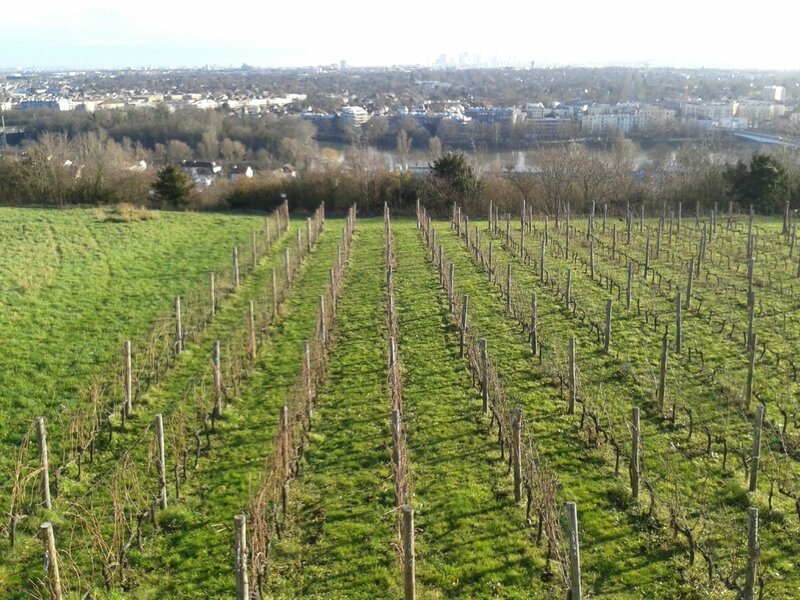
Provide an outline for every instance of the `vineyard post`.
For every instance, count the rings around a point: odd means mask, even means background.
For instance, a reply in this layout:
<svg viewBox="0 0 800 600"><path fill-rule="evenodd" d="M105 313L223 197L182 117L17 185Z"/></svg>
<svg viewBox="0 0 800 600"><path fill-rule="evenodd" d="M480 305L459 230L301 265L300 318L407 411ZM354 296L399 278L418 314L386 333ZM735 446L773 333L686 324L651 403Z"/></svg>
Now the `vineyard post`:
<svg viewBox="0 0 800 600"><path fill-rule="evenodd" d="M298 262L300 262L303 256L302 230L298 226L297 233L297 250Z"/></svg>
<svg viewBox="0 0 800 600"><path fill-rule="evenodd" d="M566 502L569 531L570 557L570 600L582 600L581 579L581 571L578 526L577 508L574 502Z"/></svg>
<svg viewBox="0 0 800 600"><path fill-rule="evenodd" d="M690 258L689 263L687 285L685 307L687 311L690 309L691 298L692 294L692 288L694 272L694 258Z"/></svg>
<svg viewBox="0 0 800 600"><path fill-rule="evenodd" d="M727 229L730 230L732 226L733 210L733 202L729 200L728 209L728 216Z"/></svg>
<svg viewBox="0 0 800 600"><path fill-rule="evenodd" d="M797 230L797 225L796 223L792 225L792 230L790 239L789 258L793 258L794 250L796 244Z"/></svg>
<svg viewBox="0 0 800 600"><path fill-rule="evenodd" d="M455 264L450 262L449 268L448 279L449 284L448 291L450 306L450 310L453 311L455 310L455 301L454 278L454 274Z"/></svg>
<svg viewBox="0 0 800 600"><path fill-rule="evenodd" d="M700 205L698 200L696 203L696 227L699 228L700 218Z"/></svg>
<svg viewBox="0 0 800 600"><path fill-rule="evenodd" d="M464 234L465 244L468 250L470 247L470 239L469 222L469 218L466 216L464 216Z"/></svg>
<svg viewBox="0 0 800 600"><path fill-rule="evenodd" d="M755 588L757 576L757 571L760 555L760 551L758 539L758 507L748 507L748 546L747 569L745 584L743 592L743 600L755 600Z"/></svg>
<svg viewBox="0 0 800 600"><path fill-rule="evenodd" d="M605 202L603 205L603 211L602 230L602 234L605 235L606 231L607 210L608 206Z"/></svg>
<svg viewBox="0 0 800 600"><path fill-rule="evenodd" d="M707 232L707 225L705 222L703 225L703 233L698 246L698 252L696 268L696 276L699 278L701 275L702 264L702 260L704 256Z"/></svg>
<svg viewBox="0 0 800 600"><path fill-rule="evenodd" d="M460 238L461 236L461 219L462 221L461 207L457 206L456 209L456 225L457 237Z"/></svg>
<svg viewBox="0 0 800 600"><path fill-rule="evenodd" d="M461 317L460 338L460 356L462 359L465 355L465 348L467 324L468 308L469 296L464 293L463 300Z"/></svg>
<svg viewBox="0 0 800 600"><path fill-rule="evenodd" d="M757 334L754 332L751 337L748 358L748 369L746 381L745 396L745 409L749 410L751 404L753 383L756 348Z"/></svg>
<svg viewBox="0 0 800 600"><path fill-rule="evenodd" d="M569 339L568 359L569 379L569 391L568 414L574 414L577 395L577 374L575 339L573 335Z"/></svg>
<svg viewBox="0 0 800 600"><path fill-rule="evenodd" d="M164 431L162 414L159 413L155 415L156 445L157 443L157 464L159 484L160 488L159 505L162 510L168 508L165 454Z"/></svg>
<svg viewBox="0 0 800 600"><path fill-rule="evenodd" d="M668 355L668 342L666 332L662 339L662 343L659 374L659 380L657 392L657 401L659 413L663 414L665 400L666 378Z"/></svg>
<svg viewBox="0 0 800 600"><path fill-rule="evenodd" d="M748 261L748 269L747 273L748 283L748 303L749 301L750 295L753 291L753 283L755 264L755 260L752 256Z"/></svg>
<svg viewBox="0 0 800 600"><path fill-rule="evenodd" d="M325 299L324 295L319 295L319 324L320 340L324 348L327 346L327 331L326 327L325 306Z"/></svg>
<svg viewBox="0 0 800 600"><path fill-rule="evenodd" d="M416 219L417 229L421 229L420 212L420 201L418 197L416 199L416 214L417 218Z"/></svg>
<svg viewBox="0 0 800 600"><path fill-rule="evenodd" d="M531 345L533 354L535 357L537 353L538 341L537 331L538 327L538 305L536 292L533 292L531 302Z"/></svg>
<svg viewBox="0 0 800 600"><path fill-rule="evenodd" d="M309 216L306 223L306 232L307 242L306 251L310 254L312 247L312 234L311 219Z"/></svg>
<svg viewBox="0 0 800 600"><path fill-rule="evenodd" d="M681 354L682 344L682 308L681 291L677 289L675 307L675 323L676 327L675 350L677 354Z"/></svg>
<svg viewBox="0 0 800 600"><path fill-rule="evenodd" d="M49 481L49 458L46 434L46 427L44 417L37 417L36 422L37 435L40 457L41 481L40 479L42 504L47 509L52 509Z"/></svg>
<svg viewBox="0 0 800 600"><path fill-rule="evenodd" d="M568 312L571 301L571 289L572 271L570 267L567 271L566 280L565 303L565 307Z"/></svg>
<svg viewBox="0 0 800 600"><path fill-rule="evenodd" d="M248 357L251 361L255 360L256 352L256 336L255 327L254 304L253 300L250 300L248 304L247 319L248 343Z"/></svg>
<svg viewBox="0 0 800 600"><path fill-rule="evenodd" d="M544 222L544 241L546 245L549 241L549 232L548 219L547 215L545 215Z"/></svg>
<svg viewBox="0 0 800 600"><path fill-rule="evenodd" d="M416 596L415 585L415 560L414 537L414 511L411 505L407 504L402 507L403 517L403 535L404 581L404 596L405 600L415 600Z"/></svg>
<svg viewBox="0 0 800 600"><path fill-rule="evenodd" d="M493 240L490 239L489 243L488 252L488 275L490 282L493 281Z"/></svg>
<svg viewBox="0 0 800 600"><path fill-rule="evenodd" d="M387 350L388 354L388 365L390 371L394 371L395 364L396 360L396 349L395 340L393 336L389 336L388 341L388 346Z"/></svg>
<svg viewBox="0 0 800 600"><path fill-rule="evenodd" d="M616 254L617 238L617 234L616 223L612 223L612 259Z"/></svg>
<svg viewBox="0 0 800 600"><path fill-rule="evenodd" d="M751 292L748 296L748 326L746 342L746 347L749 348L752 343L752 340L754 328L755 304L755 292Z"/></svg>
<svg viewBox="0 0 800 600"><path fill-rule="evenodd" d="M218 339L214 344L212 356L213 376L213 390L214 404L213 408L212 419L218 419L221 415L221 404L222 390L220 356L220 342Z"/></svg>
<svg viewBox="0 0 800 600"><path fill-rule="evenodd" d="M758 474L760 462L760 457L761 439L764 410L764 406L759 403L755 416L753 428L753 437L750 468L749 492L754 493L757 489Z"/></svg>
<svg viewBox="0 0 800 600"><path fill-rule="evenodd" d="M50 522L40 524L39 531L45 546L45 558L44 562L47 575L49 592L53 600L62 600L62 593L58 562L59 562L52 525Z"/></svg>
<svg viewBox="0 0 800 600"><path fill-rule="evenodd" d="M632 231L632 225L633 215L628 202L627 216L626 233L626 241L627 245L631 245Z"/></svg>
<svg viewBox="0 0 800 600"><path fill-rule="evenodd" d="M640 411L639 407L633 407L632 412L631 435L631 442L630 475L631 493L633 500L637 501L639 497L640 469L641 465L640 456L641 439L640 420Z"/></svg>
<svg viewBox="0 0 800 600"><path fill-rule="evenodd" d="M272 315L273 319L277 317L278 305L278 298L277 277L276 270L273 268L271 271L272 302Z"/></svg>
<svg viewBox="0 0 800 600"><path fill-rule="evenodd" d="M511 263L509 262L507 266L506 273L506 310L510 313L511 307Z"/></svg>
<svg viewBox="0 0 800 600"><path fill-rule="evenodd" d="M682 202L678 202L677 221L677 225L676 234L680 234L682 219Z"/></svg>
<svg viewBox="0 0 800 600"><path fill-rule="evenodd" d="M257 233L254 230L251 234L252 259L252 267L254 271L257 267L258 261Z"/></svg>
<svg viewBox="0 0 800 600"><path fill-rule="evenodd" d="M310 345L308 340L304 340L303 344L304 374L305 391L307 407L307 414L310 428L311 420L313 416L313 400L312 381Z"/></svg>
<svg viewBox="0 0 800 600"><path fill-rule="evenodd" d="M604 351L606 354L609 352L611 337L612 308L612 298L608 298L606 306L605 324L604 347Z"/></svg>
<svg viewBox="0 0 800 600"><path fill-rule="evenodd" d="M400 413L398 408L392 408L390 412L390 419L393 442L392 445L392 451L393 461L396 469L399 471L401 458L400 450L401 428Z"/></svg>
<svg viewBox="0 0 800 600"><path fill-rule="evenodd" d="M646 239L645 256L644 273L644 277L646 281L649 270L650 262L650 236L648 235Z"/></svg>
<svg viewBox="0 0 800 600"><path fill-rule="evenodd" d="M482 407L484 414L489 414L489 383L488 376L489 372L488 365L488 359L487 338L481 338L479 342L481 357L481 375Z"/></svg>
<svg viewBox="0 0 800 600"><path fill-rule="evenodd" d="M181 355L183 348L183 331L182 324L181 301L181 296L176 296L174 304L175 318L175 353L178 357Z"/></svg>
<svg viewBox="0 0 800 600"><path fill-rule="evenodd" d="M283 476L282 489L282 505L284 517L286 516L288 499L288 484L291 458L290 454L291 446L291 436L289 428L289 410L287 405L283 405L280 410L280 426L282 457Z"/></svg>
<svg viewBox="0 0 800 600"><path fill-rule="evenodd" d="M131 348L131 344L130 340L125 340L123 346L124 372L123 376L124 410L126 417L130 416L132 412L132 369Z"/></svg>
<svg viewBox="0 0 800 600"><path fill-rule="evenodd" d="M668 233L668 245L671 245L672 243L673 228L674 222L674 212L672 209L670 212L669 228Z"/></svg>
<svg viewBox="0 0 800 600"><path fill-rule="evenodd" d="M494 205L493 200L490 199L489 203L488 212L488 227L490 231L493 229L493 217Z"/></svg>
<svg viewBox="0 0 800 600"><path fill-rule="evenodd" d="M213 317L216 313L216 290L215 273L211 271L210 276L210 312Z"/></svg>
<svg viewBox="0 0 800 600"><path fill-rule="evenodd" d="M247 560L246 516L245 514L239 514L234 517L235 533L236 538L235 551L236 591L236 600L250 600Z"/></svg>
<svg viewBox="0 0 800 600"><path fill-rule="evenodd" d="M595 263L594 248L592 240L589 240L590 265L590 279L594 282L595 274Z"/></svg>
<svg viewBox="0 0 800 600"><path fill-rule="evenodd" d="M565 260L569 260L570 244L570 235L569 216L569 212L567 212L566 220L565 235Z"/></svg>
<svg viewBox="0 0 800 600"><path fill-rule="evenodd" d="M782 231L782 235L788 236L789 232L790 207L790 201L785 201L785 206L783 222Z"/></svg>
<svg viewBox="0 0 800 600"><path fill-rule="evenodd" d="M654 257L656 259L660 258L661 240L662 232L664 223L664 219L665 218L661 217L658 222L657 230L656 235L656 247Z"/></svg>
<svg viewBox="0 0 800 600"><path fill-rule="evenodd" d="M519 254L520 260L524 261L525 248L524 246L525 230L523 225L520 230L520 247Z"/></svg>
<svg viewBox="0 0 800 600"><path fill-rule="evenodd" d="M713 207L712 218L712 224L711 231L712 235L716 235L717 224L718 208L718 204L719 203L715 202Z"/></svg>
<svg viewBox="0 0 800 600"><path fill-rule="evenodd" d="M239 269L238 252L238 247L234 247L233 252L233 278L234 288L237 290L240 285Z"/></svg>
<svg viewBox="0 0 800 600"><path fill-rule="evenodd" d="M752 239L753 231L754 208L752 204L750 206L748 222L748 231L747 238L749 244ZM748 258L752 255L749 253ZM752 244L751 246L751 252L752 250Z"/></svg>
<svg viewBox="0 0 800 600"><path fill-rule="evenodd" d="M508 245L510 242L510 214L506 212L505 218L506 216L506 244Z"/></svg>
<svg viewBox="0 0 800 600"><path fill-rule="evenodd" d="M633 267L633 263L629 259L627 270L626 298L626 304L627 310L631 308L632 289Z"/></svg>
<svg viewBox="0 0 800 600"><path fill-rule="evenodd" d="M289 247L287 246L284 251L284 263L288 282L291 282L292 280L291 264L290 253ZM340 252L339 255L340 257Z"/></svg>
<svg viewBox="0 0 800 600"><path fill-rule="evenodd" d="M544 284L545 263L546 239L547 238L542 238L541 243L540 268L540 282Z"/></svg>
<svg viewBox="0 0 800 600"><path fill-rule="evenodd" d="M513 463L514 493L515 501L520 502L522 495L522 468L521 451L522 447L521 440L521 429L522 413L520 408L516 407L513 411L512 416L512 449Z"/></svg>
<svg viewBox="0 0 800 600"><path fill-rule="evenodd" d="M639 221L639 233L643 233L643 224L645 208L643 202L640 206Z"/></svg>

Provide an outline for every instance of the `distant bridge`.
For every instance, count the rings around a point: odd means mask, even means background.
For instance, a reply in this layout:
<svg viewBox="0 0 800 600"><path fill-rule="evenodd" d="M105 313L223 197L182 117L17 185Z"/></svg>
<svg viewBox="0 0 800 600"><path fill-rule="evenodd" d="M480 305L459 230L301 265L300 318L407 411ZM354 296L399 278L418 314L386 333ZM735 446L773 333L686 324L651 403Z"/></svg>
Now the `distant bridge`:
<svg viewBox="0 0 800 600"><path fill-rule="evenodd" d="M732 135L746 140L764 144L779 145L795 149L800 149L800 141L783 136L763 133L754 132L736 131Z"/></svg>

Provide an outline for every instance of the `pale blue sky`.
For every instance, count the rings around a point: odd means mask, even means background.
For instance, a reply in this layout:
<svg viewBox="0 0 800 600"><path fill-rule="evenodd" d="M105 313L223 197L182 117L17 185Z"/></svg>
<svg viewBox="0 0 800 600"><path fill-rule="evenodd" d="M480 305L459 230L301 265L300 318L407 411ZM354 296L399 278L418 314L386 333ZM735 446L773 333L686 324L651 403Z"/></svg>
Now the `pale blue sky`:
<svg viewBox="0 0 800 600"><path fill-rule="evenodd" d="M800 55L796 35L800 6L786 0L741 8L731 1L676 0L666 3L620 0L614 2L494 3L363 3L310 0L295 3L283 2L193 4L147 0L126 4L95 0L40 1L36 3L14 2L0 10L0 68L108 68L130 66L236 66L246 63L256 66L296 66L347 61L352 65L401 64L430 64L442 53L454 59L462 52L547 64L624 64L648 62L657 65L800 69Z"/></svg>

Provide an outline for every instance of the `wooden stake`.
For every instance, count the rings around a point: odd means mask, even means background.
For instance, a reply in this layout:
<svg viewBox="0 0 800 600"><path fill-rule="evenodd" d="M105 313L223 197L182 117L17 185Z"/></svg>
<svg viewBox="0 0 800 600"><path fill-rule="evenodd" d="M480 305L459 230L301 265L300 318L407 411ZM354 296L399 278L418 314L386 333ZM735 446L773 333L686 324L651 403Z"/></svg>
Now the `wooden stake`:
<svg viewBox="0 0 800 600"><path fill-rule="evenodd" d="M611 337L612 308L612 298L608 298L606 306L605 334L604 339L604 351L606 354L609 352Z"/></svg>
<svg viewBox="0 0 800 600"><path fill-rule="evenodd" d="M248 356L251 361L255 360L256 354L256 341L255 326L254 303L251 299L248 304L247 320L248 336Z"/></svg>
<svg viewBox="0 0 800 600"><path fill-rule="evenodd" d="M756 349L757 335L754 331L752 335L748 358L748 369L746 381L745 396L745 409L749 410L751 404L754 373L755 357Z"/></svg>
<svg viewBox="0 0 800 600"><path fill-rule="evenodd" d="M160 490L159 505L162 510L168 508L165 454L164 432L162 414L156 414L154 422L155 426L157 449L157 466Z"/></svg>
<svg viewBox="0 0 800 600"><path fill-rule="evenodd" d="M511 306L511 298L512 294L511 289L511 263L509 262L507 266L506 273L506 309L510 314Z"/></svg>
<svg viewBox="0 0 800 600"><path fill-rule="evenodd" d="M675 314L676 335L675 340L675 350L677 354L681 354L682 344L682 310L681 291L678 289L676 293Z"/></svg>
<svg viewBox="0 0 800 600"><path fill-rule="evenodd" d="M464 359L465 353L465 349L467 325L468 309L469 296L466 294L464 294L463 299L461 319L460 338L460 357Z"/></svg>
<svg viewBox="0 0 800 600"><path fill-rule="evenodd" d="M513 465L514 491L515 501L520 503L522 496L522 484L521 435L521 429L522 413L519 407L513 409L512 418L512 449Z"/></svg>
<svg viewBox="0 0 800 600"><path fill-rule="evenodd" d="M631 309L632 290L633 268L633 263L629 259L627 270L626 300L626 305L627 309Z"/></svg>
<svg viewBox="0 0 800 600"><path fill-rule="evenodd" d="M489 414L489 378L488 357L487 338L481 338L479 342L481 355L481 376L482 406L484 414Z"/></svg>
<svg viewBox="0 0 800 600"><path fill-rule="evenodd" d="M757 490L757 486L760 458L761 439L764 411L764 406L759 403L755 416L753 428L753 440L752 445L750 469L749 492L753 493Z"/></svg>
<svg viewBox="0 0 800 600"><path fill-rule="evenodd" d="M743 591L743 600L755 600L755 588L757 577L757 571L760 558L760 550L758 538L758 508L754 507L748 507L748 551L747 568L745 584Z"/></svg>
<svg viewBox="0 0 800 600"><path fill-rule="evenodd" d="M181 310L181 300L180 296L177 296L174 303L175 317L175 353L178 357L181 355L183 348L183 334Z"/></svg>
<svg viewBox="0 0 800 600"><path fill-rule="evenodd" d="M414 511L411 505L405 504L402 509L403 515L403 553L404 575L404 596L405 600L416 600L415 581L415 558L414 535Z"/></svg>
<svg viewBox="0 0 800 600"><path fill-rule="evenodd" d="M566 505L568 520L570 552L570 600L582 600L580 552L579 545L578 525L577 508L575 502L567 502Z"/></svg>
<svg viewBox="0 0 800 600"><path fill-rule="evenodd" d="M569 339L568 364L569 374L569 393L568 414L574 414L577 395L577 375L576 354L575 339L573 335Z"/></svg>
<svg viewBox="0 0 800 600"><path fill-rule="evenodd" d="M277 275L274 267L271 271L272 297L272 315L273 319L277 317L278 307L278 298Z"/></svg>
<svg viewBox="0 0 800 600"><path fill-rule="evenodd" d="M131 348L131 344L130 340L125 340L123 344L123 360L124 364L123 381L124 409L126 417L129 417L132 413L132 369Z"/></svg>
<svg viewBox="0 0 800 600"><path fill-rule="evenodd" d="M36 420L36 425L40 459L41 478L40 481L42 505L48 510L52 508L49 481L49 458L46 433L46 427L44 417L38 417Z"/></svg>
<svg viewBox="0 0 800 600"><path fill-rule="evenodd" d="M646 281L649 270L650 264L650 236L648 235L646 239L645 258L644 273L644 277Z"/></svg>
<svg viewBox="0 0 800 600"><path fill-rule="evenodd" d="M536 292L533 292L531 302L531 346L533 355L536 356L538 347L538 304Z"/></svg>
<svg viewBox="0 0 800 600"><path fill-rule="evenodd" d="M323 295L319 295L319 324L320 340L323 346L323 347L327 347L327 343L328 339L327 334L327 330L325 312L325 299Z"/></svg>
<svg viewBox="0 0 800 600"><path fill-rule="evenodd" d="M238 254L238 247L234 247L233 252L233 276L234 288L238 289L240 285L239 267Z"/></svg>
<svg viewBox="0 0 800 600"><path fill-rule="evenodd" d="M47 575L49 592L53 600L62 600L62 594L59 570L59 562L52 525L49 521L40 525L39 529L40 535L44 543L45 551L44 562Z"/></svg>
<svg viewBox="0 0 800 600"><path fill-rule="evenodd" d="M217 419L221 416L222 404L221 406L222 396L222 391L220 355L220 342L218 339L214 344L212 355L213 377L213 389L214 403L212 415L212 419Z"/></svg>
<svg viewBox="0 0 800 600"><path fill-rule="evenodd" d="M641 444L640 421L640 410L637 406L632 409L632 415L631 434L632 446L630 464L630 472L631 492L633 500L638 500L639 494L640 468L640 450Z"/></svg>
<svg viewBox="0 0 800 600"><path fill-rule="evenodd" d="M568 312L570 307L571 301L571 288L572 272L571 268L567 270L566 282L565 303L565 307Z"/></svg>
<svg viewBox="0 0 800 600"><path fill-rule="evenodd" d="M668 342L666 332L662 339L662 344L660 364L658 389L657 390L657 401L659 413L663 414L665 400L666 378L668 355Z"/></svg>
<svg viewBox="0 0 800 600"><path fill-rule="evenodd" d="M210 276L210 312L213 317L216 313L216 294L215 273L211 271Z"/></svg>
<svg viewBox="0 0 800 600"><path fill-rule="evenodd" d="M540 266L540 282L544 284L545 270L545 259L546 243L546 239L542 237L541 243Z"/></svg>
<svg viewBox="0 0 800 600"><path fill-rule="evenodd" d="M284 251L284 263L288 282L292 282L292 275L291 266L290 251L287 246Z"/></svg>
<svg viewBox="0 0 800 600"><path fill-rule="evenodd" d="M592 240L589 241L590 265L590 279L594 282L595 274L595 262L594 249Z"/></svg>
<svg viewBox="0 0 800 600"><path fill-rule="evenodd" d="M247 559L246 515L240 514L234 517L235 534L236 538L235 549L236 596L236 600L250 600Z"/></svg>
<svg viewBox="0 0 800 600"><path fill-rule="evenodd" d="M690 305L692 293L692 288L694 272L694 260L692 257L689 262L688 277L687 283L686 302L685 307L687 311L690 309Z"/></svg>
<svg viewBox="0 0 800 600"><path fill-rule="evenodd" d="M254 271L257 267L258 261L257 232L253 231L251 235L252 260L252 267Z"/></svg>

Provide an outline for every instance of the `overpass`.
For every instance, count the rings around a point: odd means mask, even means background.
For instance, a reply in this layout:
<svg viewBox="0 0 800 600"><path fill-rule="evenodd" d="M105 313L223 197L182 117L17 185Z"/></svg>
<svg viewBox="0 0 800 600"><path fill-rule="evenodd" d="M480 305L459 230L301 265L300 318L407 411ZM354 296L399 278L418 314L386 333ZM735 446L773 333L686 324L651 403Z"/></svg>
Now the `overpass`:
<svg viewBox="0 0 800 600"><path fill-rule="evenodd" d="M735 131L732 135L746 140L758 143L772 145L779 145L793 149L800 149L800 140L785 136L764 133L744 131Z"/></svg>

